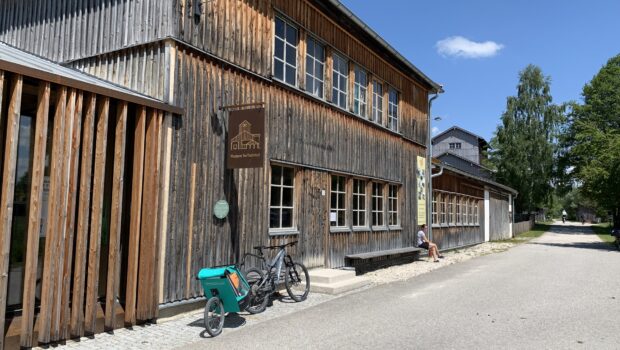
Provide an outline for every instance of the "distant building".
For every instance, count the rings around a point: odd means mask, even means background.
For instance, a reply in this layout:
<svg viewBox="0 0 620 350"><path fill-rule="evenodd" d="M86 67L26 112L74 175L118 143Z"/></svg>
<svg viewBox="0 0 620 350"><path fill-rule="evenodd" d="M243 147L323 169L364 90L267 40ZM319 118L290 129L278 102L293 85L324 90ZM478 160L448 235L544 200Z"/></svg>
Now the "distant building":
<svg viewBox="0 0 620 350"><path fill-rule="evenodd" d="M481 164L483 159L487 159L484 153L488 150L489 146L485 139L458 126L454 126L435 136L432 140L432 147L433 157L448 165L480 177L488 178L492 178L492 171Z"/></svg>

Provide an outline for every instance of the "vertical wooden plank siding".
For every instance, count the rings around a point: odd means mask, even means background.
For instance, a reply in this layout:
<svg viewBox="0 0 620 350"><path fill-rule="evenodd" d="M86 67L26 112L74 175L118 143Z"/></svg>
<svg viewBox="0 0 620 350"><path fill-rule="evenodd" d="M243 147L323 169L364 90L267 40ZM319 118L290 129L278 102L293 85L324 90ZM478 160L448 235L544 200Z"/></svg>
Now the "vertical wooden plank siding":
<svg viewBox="0 0 620 350"><path fill-rule="evenodd" d="M74 239L77 204L78 184L79 180L78 175L82 134L82 121L84 96L80 90L77 94L76 104L72 115L67 116L73 120L73 131L71 137L71 155L66 155L66 159L70 160L69 167L69 184L67 200L67 216L66 225L65 256L64 266L62 278L61 323L62 327L61 332L61 339L65 339L69 337L70 331L70 303L71 283L74 254Z"/></svg>
<svg viewBox="0 0 620 350"><path fill-rule="evenodd" d="M142 205L142 199L144 170L145 135L146 113L146 107L140 107L137 115L136 126L134 132L134 146L133 165L132 186L130 222L127 275L125 306L125 323L132 325L136 323L136 298L138 278L138 266Z"/></svg>
<svg viewBox="0 0 620 350"><path fill-rule="evenodd" d="M163 154L162 150L164 145L163 141L164 127L164 111L157 111L158 118L157 119L157 155L155 185L157 193L157 200L154 209L154 221L156 222L155 231L155 247L153 251L153 289L151 305L153 309L152 318L157 319L159 315L159 300L160 298L157 287L160 283L160 271L158 271L161 256L160 252L162 244L162 223L159 215L162 202L162 191L161 182L164 175L162 171Z"/></svg>
<svg viewBox="0 0 620 350"><path fill-rule="evenodd" d="M95 324L98 306L99 269L101 242L101 231L103 204L104 180L106 157L107 135L110 99L105 96L98 109L97 118L95 154L91 210L90 239L88 259L88 275L86 292L85 331L91 333L95 333Z"/></svg>
<svg viewBox="0 0 620 350"><path fill-rule="evenodd" d="M80 174L79 201L77 211L77 218L74 271L73 278L73 288L70 329L70 335L78 337L84 335L84 287L86 279L86 266L90 213L92 177L92 161L94 138L94 129L97 99L95 94L91 94L86 97L86 112L83 127L83 133L82 135L83 143L80 166Z"/></svg>
<svg viewBox="0 0 620 350"><path fill-rule="evenodd" d="M108 329L114 329L116 314L116 301L119 289L119 280L118 276L120 265L120 249L121 227L123 208L124 175L127 114L128 105L125 101L119 104L116 123L114 157L114 168L112 190L112 206L110 228L110 232L107 285L106 297L105 326Z"/></svg>
<svg viewBox="0 0 620 350"><path fill-rule="evenodd" d="M65 87L60 87L57 91L56 107L54 117L54 121L51 158L50 167L50 190L48 202L48 221L46 225L46 238L43 275L42 280L41 305L39 317L38 340L41 343L49 343L51 338L52 319L53 315L54 295L56 289L54 276L56 276L58 267L57 264L56 245L58 237L57 225L61 218L57 214L59 211L60 192L62 177L62 170L64 139L64 130L65 112L67 91Z"/></svg>
<svg viewBox="0 0 620 350"><path fill-rule="evenodd" d="M11 78L9 94L9 104L6 127L7 126L3 159L2 176L0 203L0 349L4 348L4 332L8 282L8 274L10 249L15 180L17 157L18 136L23 84L23 76L16 75Z"/></svg>
<svg viewBox="0 0 620 350"><path fill-rule="evenodd" d="M191 272L192 254L192 247L194 219L195 205L196 167L196 163L192 163L191 167L190 184L189 211L188 238L188 250L186 268L186 283L185 290L186 288L185 298L190 298L190 290L192 271Z"/></svg>
<svg viewBox="0 0 620 350"><path fill-rule="evenodd" d="M28 234L27 242L24 284L22 306L23 304L21 325L20 346L29 348L33 346L33 331L35 304L35 296L38 261L42 200L48 125L48 120L50 97L50 83L46 82L40 82L39 86L37 111L35 123L34 153L32 160L32 175L29 205Z"/></svg>

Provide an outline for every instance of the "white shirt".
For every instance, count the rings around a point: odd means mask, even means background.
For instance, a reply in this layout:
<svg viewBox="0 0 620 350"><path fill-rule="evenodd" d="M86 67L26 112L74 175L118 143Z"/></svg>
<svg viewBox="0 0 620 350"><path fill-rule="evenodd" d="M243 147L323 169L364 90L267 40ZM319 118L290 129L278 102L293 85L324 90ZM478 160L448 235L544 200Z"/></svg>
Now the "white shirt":
<svg viewBox="0 0 620 350"><path fill-rule="evenodd" d="M424 241L425 243L425 234L423 230L420 230L417 234L417 245L420 246Z"/></svg>
<svg viewBox="0 0 620 350"><path fill-rule="evenodd" d="M567 216L567 212L564 210L563 209L562 214L563 216Z"/></svg>

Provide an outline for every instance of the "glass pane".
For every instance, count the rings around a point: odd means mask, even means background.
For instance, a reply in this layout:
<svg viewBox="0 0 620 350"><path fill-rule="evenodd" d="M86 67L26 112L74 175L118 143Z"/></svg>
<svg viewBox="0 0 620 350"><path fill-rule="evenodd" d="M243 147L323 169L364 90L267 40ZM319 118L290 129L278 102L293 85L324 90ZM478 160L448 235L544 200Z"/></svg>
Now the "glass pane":
<svg viewBox="0 0 620 350"><path fill-rule="evenodd" d="M330 208L334 209L338 208L337 203L338 196L334 193L332 193L331 198Z"/></svg>
<svg viewBox="0 0 620 350"><path fill-rule="evenodd" d="M295 85L296 79L296 69L288 65L286 65L286 80L285 78L286 83L290 84L291 85Z"/></svg>
<svg viewBox="0 0 620 350"><path fill-rule="evenodd" d="M338 90L334 87L332 90L332 102L334 103L338 103Z"/></svg>
<svg viewBox="0 0 620 350"><path fill-rule="evenodd" d="M311 75L307 74L306 75L306 90L311 93L314 93L314 88L315 84L314 83L314 79Z"/></svg>
<svg viewBox="0 0 620 350"><path fill-rule="evenodd" d="M270 204L273 206L280 206L281 198L281 191L280 187L273 186L271 187Z"/></svg>
<svg viewBox="0 0 620 350"><path fill-rule="evenodd" d="M280 80L284 80L284 70L283 65L284 65L281 61L277 60L274 60L274 77Z"/></svg>
<svg viewBox="0 0 620 350"><path fill-rule="evenodd" d="M285 206L293 206L293 189L291 188L282 188L282 205Z"/></svg>
<svg viewBox="0 0 620 350"><path fill-rule="evenodd" d="M278 166L272 166L272 179L271 183L274 184L281 184L282 178L282 167Z"/></svg>
<svg viewBox="0 0 620 350"><path fill-rule="evenodd" d="M339 193L338 196L339 205L340 209L344 209L345 207L345 194L343 193Z"/></svg>
<svg viewBox="0 0 620 350"><path fill-rule="evenodd" d="M297 44L297 29L287 24L286 27L286 40L287 42L296 46Z"/></svg>
<svg viewBox="0 0 620 350"><path fill-rule="evenodd" d="M274 53L275 57L279 58L283 60L284 58L284 44L282 40L276 38L275 41L275 49Z"/></svg>
<svg viewBox="0 0 620 350"><path fill-rule="evenodd" d="M294 171L293 168L283 168L283 184L287 186L292 186L293 184Z"/></svg>
<svg viewBox="0 0 620 350"><path fill-rule="evenodd" d="M347 102L346 98L346 94L345 93L341 93L339 94L340 96L339 105L341 108L346 109Z"/></svg>
<svg viewBox="0 0 620 350"><path fill-rule="evenodd" d="M294 66L296 66L296 60L297 50L293 47L289 45L287 45L286 48L286 62L291 65Z"/></svg>
<svg viewBox="0 0 620 350"><path fill-rule="evenodd" d="M314 75L314 69L313 60L311 57L307 56L306 59L306 73L312 75Z"/></svg>
<svg viewBox="0 0 620 350"><path fill-rule="evenodd" d="M345 211L338 211L338 215L337 220L338 226L344 226L345 224Z"/></svg>
<svg viewBox="0 0 620 350"><path fill-rule="evenodd" d="M344 76L340 76L339 86L342 91L346 92L347 90L347 78Z"/></svg>
<svg viewBox="0 0 620 350"><path fill-rule="evenodd" d="M273 208L271 209L270 210L270 228L276 228L280 227L280 210L277 208Z"/></svg>
<svg viewBox="0 0 620 350"><path fill-rule="evenodd" d="M315 71L315 75L318 79L323 80L323 78L324 64L320 63L316 63Z"/></svg>
<svg viewBox="0 0 620 350"><path fill-rule="evenodd" d="M288 228L292 227L293 217L292 213L292 209L282 209L282 227L286 227Z"/></svg>
<svg viewBox="0 0 620 350"><path fill-rule="evenodd" d="M307 37L307 53L310 55L314 56L314 41L311 37Z"/></svg>
<svg viewBox="0 0 620 350"><path fill-rule="evenodd" d="M279 18L276 17L275 22L275 32L276 36L283 38L284 38L284 29L285 25L283 21Z"/></svg>
<svg viewBox="0 0 620 350"><path fill-rule="evenodd" d="M324 62L324 50L322 45L318 44L316 44L315 49L315 58L322 62Z"/></svg>
<svg viewBox="0 0 620 350"><path fill-rule="evenodd" d="M332 190L337 190L338 188L338 181L339 177L335 176L332 176L331 179L332 180L331 183Z"/></svg>

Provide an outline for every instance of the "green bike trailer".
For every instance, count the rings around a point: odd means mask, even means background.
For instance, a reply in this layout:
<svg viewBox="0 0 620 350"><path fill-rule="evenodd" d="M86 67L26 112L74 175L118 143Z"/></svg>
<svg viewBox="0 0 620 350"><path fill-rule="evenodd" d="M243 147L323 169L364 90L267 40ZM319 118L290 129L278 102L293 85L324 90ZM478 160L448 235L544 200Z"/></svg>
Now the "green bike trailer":
<svg viewBox="0 0 620 350"><path fill-rule="evenodd" d="M229 266L221 266L201 269L197 275L197 278L200 282L204 290L207 301L204 314L204 320L207 332L212 336L216 336L220 334L223 326L226 312L238 312L244 310L249 302L250 287L243 275L234 264Z"/></svg>

